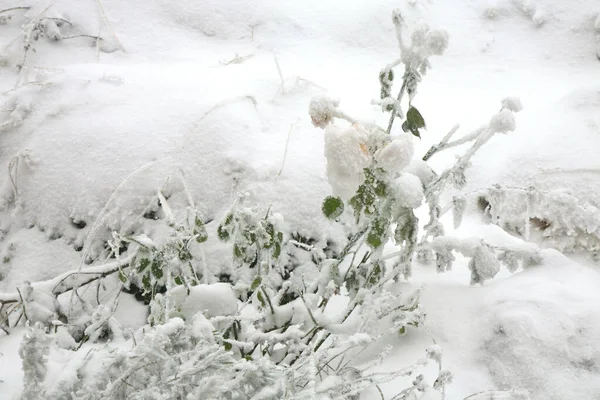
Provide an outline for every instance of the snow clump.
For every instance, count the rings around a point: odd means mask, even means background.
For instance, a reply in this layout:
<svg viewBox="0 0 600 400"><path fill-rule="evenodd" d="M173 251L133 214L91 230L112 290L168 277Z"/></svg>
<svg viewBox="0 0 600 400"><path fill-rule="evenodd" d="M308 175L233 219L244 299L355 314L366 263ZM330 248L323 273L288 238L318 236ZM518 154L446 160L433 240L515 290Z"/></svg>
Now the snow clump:
<svg viewBox="0 0 600 400"><path fill-rule="evenodd" d="M330 125L326 127L324 137L324 151L327 162L327 166L326 170L328 181L332 188L333 194L347 200L352 197L364 179L363 169L369 165L370 157L367 146L367 136L365 132L357 130L354 126L342 127L335 125Z"/></svg>

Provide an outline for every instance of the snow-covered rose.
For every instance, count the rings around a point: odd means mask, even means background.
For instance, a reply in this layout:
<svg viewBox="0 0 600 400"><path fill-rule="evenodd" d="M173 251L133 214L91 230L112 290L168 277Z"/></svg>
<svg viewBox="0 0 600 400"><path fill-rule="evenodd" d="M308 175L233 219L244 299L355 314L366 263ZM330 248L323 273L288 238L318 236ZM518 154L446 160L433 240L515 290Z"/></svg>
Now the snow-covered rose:
<svg viewBox="0 0 600 400"><path fill-rule="evenodd" d="M392 195L398 205L402 207L413 209L417 208L421 205L424 195L423 185L419 177L410 173L403 173L393 181L391 187L392 191Z"/></svg>
<svg viewBox="0 0 600 400"><path fill-rule="evenodd" d="M512 111L504 107L503 109L491 118L489 125L491 132L497 132L506 133L510 131L514 131L516 128L516 123L514 115Z"/></svg>
<svg viewBox="0 0 600 400"><path fill-rule="evenodd" d="M448 46L449 38L448 33L444 30L432 30L427 33L426 42L427 40L427 46L431 54L440 56L445 52Z"/></svg>
<svg viewBox="0 0 600 400"><path fill-rule="evenodd" d="M378 150L375 154L375 159L378 166L389 172L399 172L409 165L412 159L414 152L414 146L412 136L408 134L403 134L395 139L384 147Z"/></svg>
<svg viewBox="0 0 600 400"><path fill-rule="evenodd" d="M333 194L345 199L352 197L364 179L363 169L369 165L370 157L366 144L367 136L365 132L352 126L346 127L342 127L335 125L330 125L326 127L324 136L325 146L324 151L327 162L327 174L328 180L333 190Z"/></svg>
<svg viewBox="0 0 600 400"><path fill-rule="evenodd" d="M309 105L309 114L311 118L313 125L317 127L324 128L331 122L337 111L336 109L339 105L339 100L330 98L325 96L318 96L312 98Z"/></svg>
<svg viewBox="0 0 600 400"><path fill-rule="evenodd" d="M502 100L502 108L505 108L510 110L514 112L518 112L522 110L523 108L522 104L521 103L520 98L516 97L507 97Z"/></svg>

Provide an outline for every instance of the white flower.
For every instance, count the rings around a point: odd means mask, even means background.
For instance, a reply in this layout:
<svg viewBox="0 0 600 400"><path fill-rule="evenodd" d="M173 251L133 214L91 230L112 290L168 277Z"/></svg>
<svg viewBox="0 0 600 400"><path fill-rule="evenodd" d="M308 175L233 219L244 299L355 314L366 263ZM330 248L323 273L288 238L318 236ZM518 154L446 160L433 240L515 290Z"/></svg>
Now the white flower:
<svg viewBox="0 0 600 400"><path fill-rule="evenodd" d="M378 150L375 154L375 159L378 166L389 172L399 172L409 165L412 159L414 152L414 148L412 136L408 134L403 134L395 139L384 147Z"/></svg>
<svg viewBox="0 0 600 400"><path fill-rule="evenodd" d="M440 56L445 52L448 46L449 38L448 33L444 30L432 30L427 33L426 40L428 49L431 54Z"/></svg>
<svg viewBox="0 0 600 400"><path fill-rule="evenodd" d="M337 113L336 109L339 105L339 100L330 98L325 96L318 96L312 98L309 105L309 114L311 118L313 125L317 127L324 128L330 123L331 123L333 118Z"/></svg>
<svg viewBox="0 0 600 400"><path fill-rule="evenodd" d="M492 132L497 132L506 133L510 131L514 131L516 128L516 123L515 118L513 113L510 109L504 108L491 118L489 125L489 127Z"/></svg>
<svg viewBox="0 0 600 400"><path fill-rule="evenodd" d="M417 208L421 205L424 195L423 185L419 177L410 173L403 173L393 181L391 187L392 191L392 195L395 200L397 205L401 207L413 209Z"/></svg>
<svg viewBox="0 0 600 400"><path fill-rule="evenodd" d="M352 197L364 179L363 169L369 165L370 157L366 144L367 136L365 132L357 129L353 126L344 128L336 125L328 125L325 130L324 140L325 142L324 151L327 162L327 174L328 180L333 190L333 194L345 199Z"/></svg>
<svg viewBox="0 0 600 400"><path fill-rule="evenodd" d="M521 103L520 98L516 97L507 97L502 100L502 108L505 108L510 110L514 112L518 112L522 110L523 108L522 104Z"/></svg>

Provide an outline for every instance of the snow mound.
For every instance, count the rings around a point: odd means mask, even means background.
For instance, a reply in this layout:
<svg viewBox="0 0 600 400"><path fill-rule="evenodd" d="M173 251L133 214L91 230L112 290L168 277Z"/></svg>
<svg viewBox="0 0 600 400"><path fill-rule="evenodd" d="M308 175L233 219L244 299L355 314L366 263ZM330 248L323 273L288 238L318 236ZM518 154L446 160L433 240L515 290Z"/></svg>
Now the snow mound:
<svg viewBox="0 0 600 400"><path fill-rule="evenodd" d="M598 314L600 275L595 271L580 267L553 250L544 251L545 266L523 272L495 287L486 302L487 321L482 350L484 354L483 359L497 385L502 389L526 388L534 400L559 400L571 398L592 399L600 392L600 352L594 344L600 342L600 318Z"/></svg>

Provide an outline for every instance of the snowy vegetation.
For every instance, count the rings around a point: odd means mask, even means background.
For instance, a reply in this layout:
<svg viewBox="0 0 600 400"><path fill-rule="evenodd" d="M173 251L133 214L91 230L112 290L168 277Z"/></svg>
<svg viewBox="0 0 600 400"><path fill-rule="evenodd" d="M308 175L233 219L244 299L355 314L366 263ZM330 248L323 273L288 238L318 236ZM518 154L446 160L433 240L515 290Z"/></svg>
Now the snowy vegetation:
<svg viewBox="0 0 600 400"><path fill-rule="evenodd" d="M450 400L448 388L463 371L447 367L442 346L429 327L428 310L422 303L423 286L408 285L417 269L433 264L438 273L450 271L455 263L468 270L470 285L482 286L504 270L514 274L553 259L534 242L548 244L561 251L595 254L600 250L600 211L593 204L582 204L572 194L535 188L494 185L471 191L468 182L474 159L496 137L514 134L522 107L519 97L500 98L498 110L479 127L461 135L458 124L420 156L417 143L431 133L426 129L437 116L417 109L420 87L447 50L451 37L445 30L407 22L405 14L395 10L391 17L400 54L379 71L380 97L369 102L388 116L384 127L343 110L340 99L322 93L310 99L307 118L322 135L325 174L330 190L317 210L321 233L298 228L295 217L286 215L292 205L265 203L236 185L245 167L232 161L225 174L233 177L233 202L222 216L208 212L189 175L183 168L152 188L151 200L136 198L112 213L120 190L155 160L135 170L117 186L96 216L73 212L69 217L75 249L82 252L79 267L50 274L42 280L17 282L0 294L0 341L21 333L19 352L23 374L21 399L337 399ZM62 83L47 83L44 73L29 67L28 60L40 41L91 40L96 52L125 52L104 11L104 34L91 34L51 6L33 12L29 6L0 10L0 24L11 25L14 13L26 12L19 34L0 56L2 65L19 69L19 80L3 106L6 116L0 122L0 132L15 132L32 118L38 88ZM30 216L24 182L41 161L26 147L10 158L2 198L2 216L27 220ZM483 214L502 229L492 235L455 235L469 211L479 206ZM146 313L145 324L133 331L115 316L124 296L134 297ZM505 384L463 397L472 400L495 399L527 399L536 394ZM422 355L401 367L387 364L395 347L389 344L404 340ZM200 119L230 103L258 104L251 95L218 102ZM544 26L547 16L541 9L522 6L535 26ZM493 331L501 338L520 326L508 318ZM441 168L430 160L452 150L457 158ZM44 226L50 241L68 233L58 227ZM15 245L1 247L5 265L15 256ZM492 4L485 11L486 18L495 19L503 8ZM278 93L285 93L286 81L275 57L281 83ZM428 345L410 343L413 334L427 339ZM120 79L104 75L103 82L120 86ZM384 396L383 385L394 383L393 394ZM487 344L494 353L502 338ZM7 235L12 225L5 223L1 234ZM452 225L445 218L452 211Z"/></svg>

